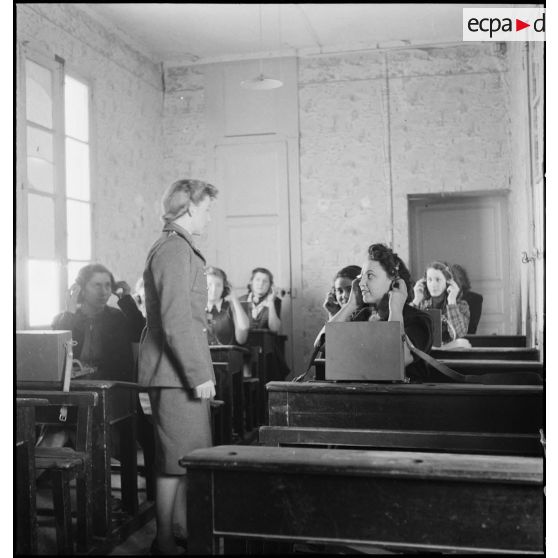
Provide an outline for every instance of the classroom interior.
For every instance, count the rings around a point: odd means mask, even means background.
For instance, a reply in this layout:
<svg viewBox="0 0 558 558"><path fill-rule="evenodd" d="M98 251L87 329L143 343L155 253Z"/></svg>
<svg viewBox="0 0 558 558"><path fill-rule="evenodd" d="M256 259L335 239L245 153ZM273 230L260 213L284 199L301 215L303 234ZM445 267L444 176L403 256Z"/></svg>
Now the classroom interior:
<svg viewBox="0 0 558 558"><path fill-rule="evenodd" d="M327 403L318 402L318 385L290 381L307 369L316 336L328 318L322 304L340 267L363 264L369 244L386 243L407 263L413 280L421 279L429 262L437 260L465 267L473 290L484 296L481 319L471 341L475 366L462 355L434 355L464 374L503 370L544 373L545 291L544 181L545 43L540 41L462 41L462 4L139 4L17 3L15 12L16 178L15 330L48 330L81 266L98 261L133 287L143 272L147 252L162 230L160 196L173 181L183 178L203 179L219 189L209 226L197 243L208 264L225 269L235 294L244 295L252 268L270 268L281 297L281 336L258 332L260 348L277 341L290 372L282 383L270 372L252 386L241 385L243 411L215 407L213 416L223 451L191 463L193 479L207 487L209 471L224 497L191 521L205 536L189 544L190 553L352 553L400 553L477 551L542 553L542 477L545 385L489 386L452 386L422 390L412 404L405 399L406 386L360 386L358 395L326 385ZM93 457L92 469L104 466L103 481L93 479L93 507L104 483L104 526L96 511L87 543L80 539L82 517L76 481L71 479L70 539L62 542L50 485L34 487L32 552L42 554L78 553L120 555L148 554L155 531L153 494L143 446L128 445L134 459L118 462L106 451ZM524 506L507 507L522 536L496 527L499 510L486 511L483 521L494 531L492 538L471 522L457 537L439 541L420 523L409 528L409 541L398 538L388 526L374 533L364 523L383 525L382 514L355 506L354 525L319 514L326 485L335 508L364 494L398 493L411 511L417 504L395 478L413 468L402 457L396 468L390 457L400 450L419 453L425 469L410 490L421 500L429 489L423 482L433 469L457 489L453 494L435 474L431 480L433 503L455 498L474 502L462 512L476 515L474 482L461 486L446 458L470 456L462 469L481 476L494 501L521 500L518 486L525 491ZM128 406L130 414L117 419L137 437L142 427L136 414L137 392L89 386L96 402ZM229 376L242 380L242 362L274 367L252 351L211 351L225 385ZM371 416L369 405L382 410L387 391L402 413L391 421ZM423 405L463 417L441 427L433 411L416 424ZM281 81L279 88L257 90L240 85L261 75ZM280 494L277 505L258 505L258 493ZM320 419L313 423L304 409L322 406ZM243 491L258 469L270 474ZM375 451L378 458L371 473L364 451ZM295 474L273 477L277 462ZM307 481L306 507L295 500ZM237 385L230 383L230 401L236 405ZM453 528L435 516L439 532ZM243 497L253 513L238 510ZM191 497L202 506L201 487ZM34 388L18 385L29 399ZM503 489L498 479L515 476ZM290 508L292 527L281 514ZM122 506L108 511L115 497Z"/></svg>

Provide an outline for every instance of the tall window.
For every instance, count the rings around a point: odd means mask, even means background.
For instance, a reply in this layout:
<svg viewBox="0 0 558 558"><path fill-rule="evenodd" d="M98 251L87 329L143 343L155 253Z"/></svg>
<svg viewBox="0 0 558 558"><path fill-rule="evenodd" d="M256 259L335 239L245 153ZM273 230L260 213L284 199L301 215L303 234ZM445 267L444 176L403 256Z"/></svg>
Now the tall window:
<svg viewBox="0 0 558 558"><path fill-rule="evenodd" d="M91 261L91 225L89 100L90 90L87 83L64 72L63 64L59 61L38 60L34 57L25 59L26 151L26 177L24 185L24 196L25 234L21 251L26 264L26 327L44 327L49 325L56 313L60 312L64 304L64 294L80 267Z"/></svg>

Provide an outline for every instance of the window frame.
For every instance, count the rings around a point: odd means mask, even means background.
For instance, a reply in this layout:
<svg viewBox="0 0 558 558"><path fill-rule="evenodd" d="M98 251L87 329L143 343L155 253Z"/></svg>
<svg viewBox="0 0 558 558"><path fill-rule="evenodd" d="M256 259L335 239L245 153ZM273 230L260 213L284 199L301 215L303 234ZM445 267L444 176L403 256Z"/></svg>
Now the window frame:
<svg viewBox="0 0 558 558"><path fill-rule="evenodd" d="M87 144L89 148L89 185L90 189L89 196L90 222L90 262L96 261L95 244L93 240L96 227L95 219L96 215L96 190L94 187L94 177L95 179L93 160L93 138L97 136L93 132L93 120L92 116L93 94L93 87L91 79L71 65L65 65L64 78L68 76L86 85L88 89L88 140ZM80 261L78 260L68 260L66 237L65 238L65 245L64 258L62 262L62 267L66 284L64 294L71 284L71 280L68 276L68 265L70 261ZM64 160L64 205L70 199L75 198L68 198L66 189L65 178L66 165ZM67 137L65 128L63 134L64 150L66 137ZM67 225L64 232L66 235ZM63 210L66 211L66 205Z"/></svg>
<svg viewBox="0 0 558 558"><path fill-rule="evenodd" d="M90 261L95 261L94 236L96 207L93 166L92 94L92 81L75 69L67 66L64 60L57 55L48 56L29 47L24 43L17 43L17 60L20 71L17 84L20 101L17 105L17 117L16 138L18 145L16 199L17 210L16 215L18 225L16 229L16 275L18 279L16 289L16 327L22 329L41 329L50 328L50 324L30 325L28 260L29 261L29 228L28 197L30 192L53 200L55 225L54 235L55 251L53 260L57 262L59 275L58 280L58 293L61 312L64 308L66 293L69 287L68 266L67 215L66 162L65 93L65 80L67 75L83 83L88 89L88 115L89 180L90 194L88 203L90 216ZM51 71L52 79L52 101L53 113L52 130L48 131L53 134L54 189L52 193L36 190L30 186L27 173L27 131L29 126L43 130L47 128L27 120L26 60L31 61Z"/></svg>

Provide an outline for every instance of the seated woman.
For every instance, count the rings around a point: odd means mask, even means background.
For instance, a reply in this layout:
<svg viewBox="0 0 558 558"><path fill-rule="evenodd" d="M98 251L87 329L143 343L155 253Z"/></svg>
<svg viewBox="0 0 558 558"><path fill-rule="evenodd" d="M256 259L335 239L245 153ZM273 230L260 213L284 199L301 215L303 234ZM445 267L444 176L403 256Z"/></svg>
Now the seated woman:
<svg viewBox="0 0 558 558"><path fill-rule="evenodd" d="M52 324L53 330L71 330L73 339L77 344L73 348L73 357L88 365L97 368L94 379L103 380L135 382L137 377L133 361L132 343L139 340L145 321L134 300L129 294L130 289L126 282L116 283L112 274L106 267L100 264L89 264L80 269L75 282L68 291L66 302L66 310L55 317ZM55 447L64 445L70 436L70 432L63 428L50 427L42 432L39 442L42 446ZM106 304L113 293L119 298L118 303L122 311ZM118 435L112 437L113 447L113 456L119 457L119 446Z"/></svg>
<svg viewBox="0 0 558 558"><path fill-rule="evenodd" d="M328 293L322 307L328 312L328 321L348 302L350 296L353 280L360 276L361 268L355 265L351 265L341 269L335 276L333 285ZM325 324L318 334L314 343L314 347L323 346L325 339Z"/></svg>
<svg viewBox="0 0 558 558"><path fill-rule="evenodd" d="M102 264L90 264L80 269L75 283L70 287L66 303L66 310L54 318L52 328L59 330L72 330L72 339L78 343L73 350L74 358L97 368L95 379L130 381L136 381L132 352L132 342L139 340L145 321L129 293L126 283L117 285L111 272ZM119 298L118 303L122 311L107 305L110 295L118 293Z"/></svg>
<svg viewBox="0 0 558 558"><path fill-rule="evenodd" d="M434 261L427 266L425 276L415 283L412 305L416 308L424 310L430 308L440 309L442 313L442 347L447 349L454 348L467 348L471 346L469 342L463 338L467 333L470 316L469 306L466 301L461 299L459 286L454 279L448 266L442 262Z"/></svg>
<svg viewBox="0 0 558 558"><path fill-rule="evenodd" d="M352 285L352 281L361 273L361 267L354 265L350 265L339 270L336 275L331 289L327 294L322 307L328 312L328 320L334 315L348 302Z"/></svg>
<svg viewBox="0 0 558 558"><path fill-rule="evenodd" d="M368 257L363 265L360 278L353 280L349 300L329 321L398 321L401 325L401 330L405 335L408 342L421 351L428 352L432 344L432 326L430 318L427 314L410 306L411 278L407 267L397 254L383 244L372 244L368 249ZM404 347L404 358L407 376L414 381L423 381L428 379L428 371L423 361L413 355L405 342Z"/></svg>
<svg viewBox="0 0 558 558"><path fill-rule="evenodd" d="M237 297L233 292L228 282L225 272L219 268L211 266L206 269L207 287L208 291L207 316L208 328L207 333L209 345L243 345L248 338L249 320Z"/></svg>
<svg viewBox="0 0 558 558"><path fill-rule="evenodd" d="M468 303L470 312L470 318L467 333L475 335L482 312L483 297L482 295L471 290L471 286L467 272L464 267L457 264L453 264L450 269L453 276L461 289L461 298Z"/></svg>
<svg viewBox="0 0 558 558"><path fill-rule="evenodd" d="M240 297L240 301L245 309L250 321L250 329L269 329L274 332L279 333L281 326L280 316L281 306L281 299L277 296L273 286L273 275L267 268L259 267L253 270L247 287L248 293Z"/></svg>
<svg viewBox="0 0 558 558"><path fill-rule="evenodd" d="M273 282L273 275L267 268L259 267L252 270L250 281L247 286L248 294L241 296L239 300L246 311L250 324L250 329L267 329L278 334L281 328L280 314L281 310L281 300L277 295ZM268 373L268 380L275 380L282 381L289 375L290 371L285 359L283 351L276 338L273 345L273 364Z"/></svg>

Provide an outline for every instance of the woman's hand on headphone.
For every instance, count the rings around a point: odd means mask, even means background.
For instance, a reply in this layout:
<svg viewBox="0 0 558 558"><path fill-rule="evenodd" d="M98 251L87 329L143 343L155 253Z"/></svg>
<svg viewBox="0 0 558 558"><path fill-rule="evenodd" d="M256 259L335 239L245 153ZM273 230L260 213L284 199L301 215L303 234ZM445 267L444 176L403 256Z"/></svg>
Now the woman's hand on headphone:
<svg viewBox="0 0 558 558"><path fill-rule="evenodd" d="M232 287L229 285L227 285L227 286L229 290L228 294L224 297L224 300L230 303L234 303L232 302L239 299L238 298L237 295L233 292Z"/></svg>
<svg viewBox="0 0 558 558"><path fill-rule="evenodd" d="M77 309L78 302L78 298L81 288L77 283L73 283L68 290L66 294L66 299L65 304L67 312L75 313Z"/></svg>
<svg viewBox="0 0 558 558"><path fill-rule="evenodd" d="M122 298L122 296L131 294L131 287L124 281L120 281L115 283L114 293L118 298L118 299Z"/></svg>
<svg viewBox="0 0 558 558"><path fill-rule="evenodd" d="M361 307L364 303L362 292L360 286L360 276L352 281L351 287L351 291L349 296L349 300L347 303L352 308L357 308Z"/></svg>
<svg viewBox="0 0 558 558"><path fill-rule="evenodd" d="M324 302L322 306L330 315L335 315L341 308L337 301L333 287L327 294Z"/></svg>
<svg viewBox="0 0 558 558"><path fill-rule="evenodd" d="M447 286L447 291L448 295L447 300L448 304L454 305L457 304L457 297L460 291L460 287L459 286L454 279L449 279L447 282L448 288Z"/></svg>
<svg viewBox="0 0 558 558"><path fill-rule="evenodd" d="M424 299L425 296L426 282L425 278L423 277L416 282L413 288L414 294L413 304L416 305L420 304Z"/></svg>
<svg viewBox="0 0 558 558"><path fill-rule="evenodd" d="M390 317L395 317L402 320L403 309L407 299L408 293L405 281L400 278L395 278L389 292L389 311Z"/></svg>

